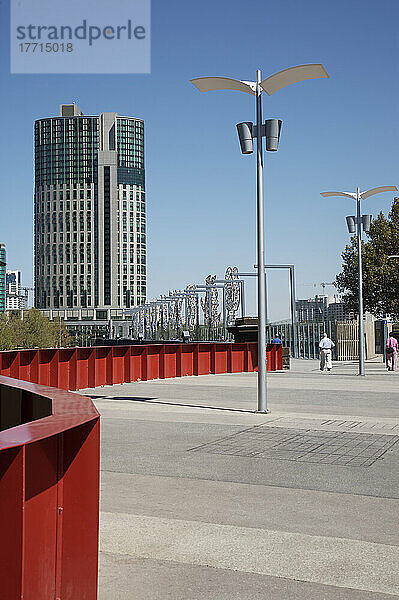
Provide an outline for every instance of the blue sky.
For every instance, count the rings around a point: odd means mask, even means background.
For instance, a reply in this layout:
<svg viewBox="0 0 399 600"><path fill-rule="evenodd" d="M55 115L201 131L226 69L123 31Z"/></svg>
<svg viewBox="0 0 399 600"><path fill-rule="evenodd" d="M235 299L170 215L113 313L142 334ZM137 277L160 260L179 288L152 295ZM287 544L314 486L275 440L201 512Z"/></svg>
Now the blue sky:
<svg viewBox="0 0 399 600"><path fill-rule="evenodd" d="M254 120L253 97L236 92L200 93L188 80L197 76L218 75L252 80L258 67L265 75L300 63L323 62L331 78L296 84L264 99L264 117L282 117L283 125L279 152L265 156L265 203L267 263L296 263L298 297L309 297L315 288L301 285L332 281L340 268L340 254L348 239L344 217L355 209L346 198L322 199L318 192L331 189L348 190L398 184L398 32L399 3L395 0L324 0L236 1L168 2L157 0L152 1L152 70L150 75L9 75L8 3L0 3L1 30L1 107L2 115L0 240L7 245L9 267L22 269L25 284L32 284L33 120L57 114L59 103L76 101L85 114L95 114L108 110L143 118L146 124L146 158L148 201L148 298L191 283L200 283L208 273L222 274L229 263L247 271L255 263L255 156L241 156L234 126L239 121ZM288 317L288 287L285 274L270 275L270 316L275 319ZM388 193L366 200L362 212L388 211L394 195ZM255 309L252 291L247 302L252 313Z"/></svg>

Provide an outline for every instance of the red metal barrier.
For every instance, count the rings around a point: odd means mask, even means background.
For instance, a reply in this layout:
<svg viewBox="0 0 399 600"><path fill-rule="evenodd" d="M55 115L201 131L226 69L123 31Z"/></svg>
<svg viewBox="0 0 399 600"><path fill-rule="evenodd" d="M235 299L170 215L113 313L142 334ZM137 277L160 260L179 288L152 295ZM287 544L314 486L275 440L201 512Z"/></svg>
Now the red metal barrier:
<svg viewBox="0 0 399 600"><path fill-rule="evenodd" d="M0 546L0 600L79 600L95 600L97 596L98 511L99 499L99 415L89 398L63 391L134 381L215 373L253 372L257 370L257 344L205 343L186 344L156 344L89 348L29 350L0 352L0 538L3 542ZM282 346L271 345L267 347L268 370L282 369Z"/></svg>
<svg viewBox="0 0 399 600"><path fill-rule="evenodd" d="M2 376L0 382L0 480L0 598L6 600L55 600L97 599L98 517L99 495L99 414L89 398L59 390ZM2 370L20 365L20 374L36 376L48 380L71 381L71 376L66 377L65 354L56 363L55 358L67 351L56 351L39 351L39 370L35 369L37 352L20 353L21 362L18 356L1 356ZM69 351L68 365L71 369L76 351Z"/></svg>
<svg viewBox="0 0 399 600"><path fill-rule="evenodd" d="M122 346L87 348L8 351L0 352L0 375L2 375L68 390L74 390L133 381L215 373L254 372L258 368L256 343L204 343L183 344L152 344L133 346ZM267 348L267 371L282 370L282 346L270 344Z"/></svg>

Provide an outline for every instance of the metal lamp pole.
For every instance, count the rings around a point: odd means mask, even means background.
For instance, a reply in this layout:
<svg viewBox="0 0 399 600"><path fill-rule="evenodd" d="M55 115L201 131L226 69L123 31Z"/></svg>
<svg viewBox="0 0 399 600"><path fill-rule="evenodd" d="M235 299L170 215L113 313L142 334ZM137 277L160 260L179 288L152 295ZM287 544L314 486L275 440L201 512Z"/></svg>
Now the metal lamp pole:
<svg viewBox="0 0 399 600"><path fill-rule="evenodd" d="M358 262L358 292L359 314L359 328L358 332L359 336L359 375L364 376L365 374L365 351L364 328L364 324L363 283L362 256L362 234L361 211L361 199L359 186L357 187L356 194L356 202L357 210L356 217Z"/></svg>
<svg viewBox="0 0 399 600"><path fill-rule="evenodd" d="M321 196L325 197L334 196L340 196L352 198L356 201L356 216L350 216L346 217L349 233L356 233L357 239L358 265L358 305L359 321L358 336L359 358L359 376L365 376L365 350L364 327L363 279L362 262L362 224L364 230L368 233L370 227L371 215L361 215L361 200L376 194L388 191L397 191L396 186L381 186L362 192L358 186L355 193L347 192L322 192Z"/></svg>
<svg viewBox="0 0 399 600"><path fill-rule="evenodd" d="M267 405L267 387L266 382L267 366L266 343L266 301L265 278L265 267L264 216L263 189L263 158L262 135L262 102L261 95L262 89L260 85L261 81L261 73L258 69L256 73L257 78L256 83L256 109L257 157L257 254L258 276L257 280L258 314L258 412L268 412Z"/></svg>
<svg viewBox="0 0 399 600"><path fill-rule="evenodd" d="M256 81L244 81L221 77L204 77L190 80L202 92L217 90L232 90L244 92L256 96L256 124L255 129L252 123L242 123L237 126L240 139L241 149L244 154L249 154L253 152L253 138L257 139L257 247L258 281L258 394L257 411L264 413L269 412L267 408L266 365L266 319L265 262L264 221L263 194L263 164L262 137L266 137L266 149L273 151L277 150L279 134L281 123L274 119L262 124L262 111L261 96L263 91L270 95L291 84L309 79L329 77L324 68L321 64L308 64L295 66L276 73L262 80L260 70L256 70Z"/></svg>

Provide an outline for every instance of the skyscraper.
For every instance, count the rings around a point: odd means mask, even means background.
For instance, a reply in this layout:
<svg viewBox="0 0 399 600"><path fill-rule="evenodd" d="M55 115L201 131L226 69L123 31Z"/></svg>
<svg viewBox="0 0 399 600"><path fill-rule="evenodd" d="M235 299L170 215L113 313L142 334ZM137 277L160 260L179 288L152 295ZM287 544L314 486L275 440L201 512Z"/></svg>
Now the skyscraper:
<svg viewBox="0 0 399 600"><path fill-rule="evenodd" d="M21 271L17 270L6 270L6 310L23 310L25 307L25 297L22 293L21 280Z"/></svg>
<svg viewBox="0 0 399 600"><path fill-rule="evenodd" d="M91 308L128 307L146 302L146 222L144 148L144 123L141 119L120 116L114 112L106 112L96 116L85 116L76 104L61 104L59 117L39 119L35 123L35 306L39 308Z"/></svg>
<svg viewBox="0 0 399 600"><path fill-rule="evenodd" d="M6 249L4 244L0 242L0 313L5 312L6 302Z"/></svg>

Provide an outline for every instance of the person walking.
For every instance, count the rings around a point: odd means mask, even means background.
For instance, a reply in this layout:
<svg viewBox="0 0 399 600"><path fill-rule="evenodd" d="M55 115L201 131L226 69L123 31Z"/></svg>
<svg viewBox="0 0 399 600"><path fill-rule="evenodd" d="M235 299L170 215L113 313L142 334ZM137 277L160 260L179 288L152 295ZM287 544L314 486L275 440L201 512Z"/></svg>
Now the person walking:
<svg viewBox="0 0 399 600"><path fill-rule="evenodd" d="M391 371L395 371L397 367L398 343L398 341L393 336L389 335L387 339L385 351L386 357L386 363L387 369Z"/></svg>
<svg viewBox="0 0 399 600"><path fill-rule="evenodd" d="M322 339L319 344L320 352L320 370L323 371L326 367L329 372L332 368L332 350L335 346L334 342L328 337L327 333L324 333Z"/></svg>
<svg viewBox="0 0 399 600"><path fill-rule="evenodd" d="M279 334L277 333L275 337L274 338L271 343L274 344L278 344L282 345L282 341Z"/></svg>

